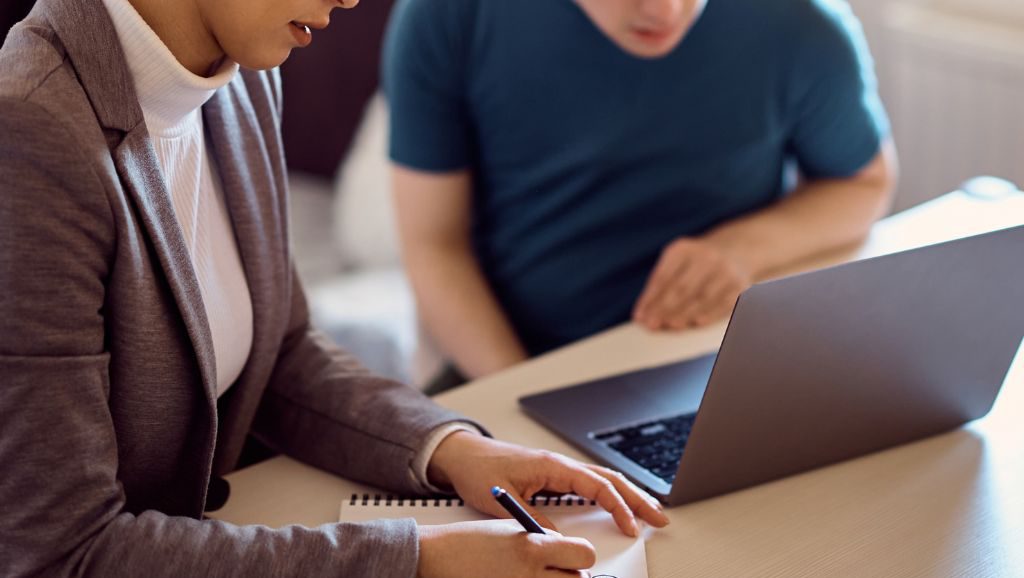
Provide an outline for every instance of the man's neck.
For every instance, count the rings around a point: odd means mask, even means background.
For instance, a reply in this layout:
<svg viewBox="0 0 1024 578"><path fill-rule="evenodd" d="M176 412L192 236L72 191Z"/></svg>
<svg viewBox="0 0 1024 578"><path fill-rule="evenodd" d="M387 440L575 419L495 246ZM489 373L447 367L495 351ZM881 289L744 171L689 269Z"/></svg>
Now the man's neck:
<svg viewBox="0 0 1024 578"><path fill-rule="evenodd" d="M224 52L204 22L197 3L193 0L178 0L170 2L158 0L128 0L145 21L153 30L182 66L197 76L207 77L214 72L224 56Z"/></svg>

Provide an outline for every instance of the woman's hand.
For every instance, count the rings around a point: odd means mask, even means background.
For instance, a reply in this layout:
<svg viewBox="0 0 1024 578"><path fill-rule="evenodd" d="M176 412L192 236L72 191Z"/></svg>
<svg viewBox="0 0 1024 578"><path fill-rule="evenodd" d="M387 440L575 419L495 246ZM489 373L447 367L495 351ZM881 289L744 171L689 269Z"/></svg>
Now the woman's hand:
<svg viewBox="0 0 1024 578"><path fill-rule="evenodd" d="M451 486L470 506L496 517L509 518L508 514L496 501L490 491L493 486L501 486L545 527L554 528L552 522L528 505L529 498L542 491L575 494L595 501L612 515L618 527L628 536L639 536L636 516L658 528L669 524L660 504L617 472L598 466L585 464L555 453L527 448L494 440L471 432L461 431L448 436L436 450L429 465L428 474L432 483L439 486Z"/></svg>
<svg viewBox="0 0 1024 578"><path fill-rule="evenodd" d="M590 568L595 562L594 547L585 539L564 537L557 533L529 534L516 522L508 519L478 522L468 522L438 526L423 526L419 527L420 543L418 578L506 578L537 577L564 578L572 576L586 576L582 569Z"/></svg>

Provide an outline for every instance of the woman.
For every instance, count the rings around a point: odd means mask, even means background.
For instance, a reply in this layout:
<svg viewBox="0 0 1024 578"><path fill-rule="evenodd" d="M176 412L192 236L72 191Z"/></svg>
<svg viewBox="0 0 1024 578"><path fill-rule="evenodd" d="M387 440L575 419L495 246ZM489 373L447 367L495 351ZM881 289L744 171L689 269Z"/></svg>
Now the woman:
<svg viewBox="0 0 1024 578"><path fill-rule="evenodd" d="M529 536L506 521L417 528L410 520L300 528L239 527L202 518L211 503L210 480L233 469L247 434L314 466L403 493L455 490L480 510L500 515L486 488L501 483L523 498L541 489L573 491L600 501L626 533L636 532L634 514L658 526L667 523L657 504L611 471L488 439L475 425L432 404L410 388L372 376L311 328L301 288L293 272L287 240L286 183L280 136L280 86L275 68L293 49L311 42L311 29L326 26L332 8L355 6L317 0L40 0L30 16L11 31L0 55L0 203L0 424L0 505L0 574L7 576L529 576L578 574L594 560L589 543L559 536Z"/></svg>

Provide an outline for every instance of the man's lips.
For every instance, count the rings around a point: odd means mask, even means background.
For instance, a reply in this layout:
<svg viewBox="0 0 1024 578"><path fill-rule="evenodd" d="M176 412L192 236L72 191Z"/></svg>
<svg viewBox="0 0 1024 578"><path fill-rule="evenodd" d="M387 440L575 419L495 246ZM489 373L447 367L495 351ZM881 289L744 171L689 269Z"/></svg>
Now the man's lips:
<svg viewBox="0 0 1024 578"><path fill-rule="evenodd" d="M656 42L665 40L671 37L674 31L670 29L658 29L634 28L632 32L642 39Z"/></svg>

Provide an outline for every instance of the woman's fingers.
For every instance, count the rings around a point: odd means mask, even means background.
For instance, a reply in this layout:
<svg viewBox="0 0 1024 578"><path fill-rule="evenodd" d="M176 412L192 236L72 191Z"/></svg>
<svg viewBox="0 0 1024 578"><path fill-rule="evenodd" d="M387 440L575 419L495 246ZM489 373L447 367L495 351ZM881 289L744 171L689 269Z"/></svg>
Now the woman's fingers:
<svg viewBox="0 0 1024 578"><path fill-rule="evenodd" d="M593 465L584 466L611 482L627 504L635 514L645 521L657 527L663 527L669 524L669 520L665 514L661 505L656 499L650 496L618 472L601 466Z"/></svg>
<svg viewBox="0 0 1024 578"><path fill-rule="evenodd" d="M596 552L592 544L587 539L552 535L531 537L535 541L544 544L541 563L548 568L567 570L579 570L591 568L596 560Z"/></svg>
<svg viewBox="0 0 1024 578"><path fill-rule="evenodd" d="M593 500L611 514L617 526L626 534L632 536L639 536L639 527L636 521L636 515L657 527L662 527L668 524L670 520L664 515L661 505L652 497L616 471L599 466L580 463L567 457L544 451L544 458L537 463L542 467L535 473L537 481L543 480L537 489L566 493L570 492L587 499Z"/></svg>
<svg viewBox="0 0 1024 578"><path fill-rule="evenodd" d="M633 513L612 482L581 465L575 467L567 466L567 473L570 477L568 490L582 497L596 501L600 506L611 514L617 526L627 535L634 537L639 536L639 529Z"/></svg>

